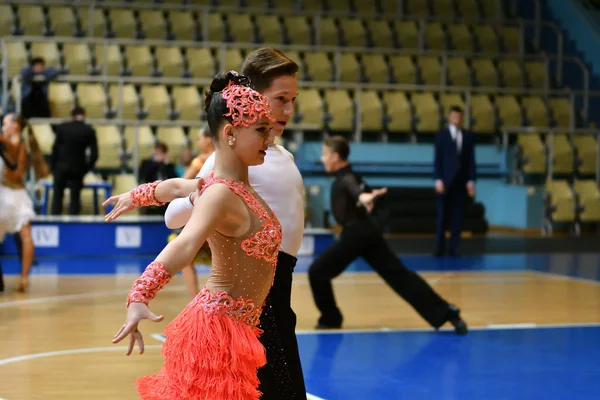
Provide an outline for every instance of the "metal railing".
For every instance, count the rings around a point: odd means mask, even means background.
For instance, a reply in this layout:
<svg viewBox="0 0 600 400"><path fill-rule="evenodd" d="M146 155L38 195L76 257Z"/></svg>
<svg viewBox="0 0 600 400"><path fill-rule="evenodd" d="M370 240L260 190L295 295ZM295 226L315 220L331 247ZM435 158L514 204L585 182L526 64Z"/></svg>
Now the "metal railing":
<svg viewBox="0 0 600 400"><path fill-rule="evenodd" d="M563 93L572 93L583 97L582 117L586 121L589 115L590 75L586 65L577 58L552 56L514 55L491 53L474 53L454 51L439 51L428 51L426 55L441 57L441 80L442 84L439 88L445 90L457 90L462 91L466 89L455 86L448 86L448 60L452 57L461 57L474 59L489 58L500 60L541 61L546 62L546 93L550 94L549 85L550 80L549 69L549 63L556 61L558 71L558 66L565 62L575 62L582 70L584 90L580 91L563 91ZM408 56L418 56L424 54L419 50L408 50L391 48L381 49L346 47L336 47L322 46L319 51L326 52L333 54L333 65L336 79L340 78L341 54L377 54L387 56L401 55ZM224 70L225 60L225 50L231 49L250 50L258 48L261 44L247 44L215 42L167 41L150 40L142 42L146 46L177 46L195 48L211 48L220 50L219 66L218 70ZM42 42L81 43L81 39L69 37L62 38L32 37L6 37L2 39L3 90L4 94L2 105L6 109L9 80L9 52L6 43L15 42ZM107 59L109 45L139 45L140 41L127 39L103 39L93 38L85 41L94 46L103 45L104 59ZM168 82L180 84L192 83L207 84L199 79L184 78L176 82L175 78L153 78L156 83ZM285 51L312 52L316 49L312 46L294 45L282 45L278 47ZM385 89L390 88L405 89L406 85L394 84L362 84L364 88ZM494 91L504 93L532 93L532 89L494 88ZM349 84L337 81L338 82L318 82L319 87L341 87ZM107 64L104 64L102 73L104 81L108 81L114 78L108 76ZM474 87L467 90L475 92L482 89ZM427 90L427 86L419 86L423 90ZM137 82L133 76L131 82Z"/></svg>

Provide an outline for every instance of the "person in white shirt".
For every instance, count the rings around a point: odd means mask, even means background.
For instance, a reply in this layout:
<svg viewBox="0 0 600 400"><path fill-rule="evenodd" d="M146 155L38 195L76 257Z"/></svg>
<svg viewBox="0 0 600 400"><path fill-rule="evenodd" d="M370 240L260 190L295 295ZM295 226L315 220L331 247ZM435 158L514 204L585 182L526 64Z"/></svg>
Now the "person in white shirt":
<svg viewBox="0 0 600 400"><path fill-rule="evenodd" d="M274 281L262 312L259 326L263 331L260 340L267 351L267 364L258 371L262 400L278 399L285 400L306 400L307 396L295 332L296 316L291 307L292 274L296 263L304 232L304 186L302 178L291 154L281 146L275 144L274 139L267 152L264 164L249 168L249 182L274 212L282 227L283 236ZM271 131L273 138L281 135L294 113L294 105L298 92L297 72L298 65L275 48L261 48L250 53L245 61L241 73L250 79L254 88L268 98L277 124ZM165 222L170 229L177 229L186 224L190 217L197 193L194 189L202 183L195 180L172 179L158 184L154 195L158 202L171 202L165 215ZM109 198L103 205L118 202L105 219L109 221L134 208L126 194ZM198 177L206 176L214 167L214 153L206 160Z"/></svg>
<svg viewBox="0 0 600 400"><path fill-rule="evenodd" d="M448 118L449 126L441 130L436 136L434 166L435 190L438 196L438 202L436 242L436 256L443 256L445 248L445 232L449 221L451 221L451 235L448 253L452 256L457 256L463 217L466 196L475 197L475 189L476 169L474 144L472 134L462 127L463 110L457 106L452 106L449 111Z"/></svg>

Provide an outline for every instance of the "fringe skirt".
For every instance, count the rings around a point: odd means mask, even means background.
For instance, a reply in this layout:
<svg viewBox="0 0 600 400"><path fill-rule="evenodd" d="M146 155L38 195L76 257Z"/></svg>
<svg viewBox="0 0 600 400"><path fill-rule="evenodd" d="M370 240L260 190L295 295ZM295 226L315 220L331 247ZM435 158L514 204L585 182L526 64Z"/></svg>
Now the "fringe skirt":
<svg viewBox="0 0 600 400"><path fill-rule="evenodd" d="M234 299L225 292L211 292L205 287L165 329L166 341L161 351L165 361L159 373L138 378L136 384L139 395L146 400L206 399L217 400L257 400L261 394L258 389L257 370L266 364L266 351L258 339L262 331L257 327L261 311L261 307L255 307L251 300L242 298Z"/></svg>

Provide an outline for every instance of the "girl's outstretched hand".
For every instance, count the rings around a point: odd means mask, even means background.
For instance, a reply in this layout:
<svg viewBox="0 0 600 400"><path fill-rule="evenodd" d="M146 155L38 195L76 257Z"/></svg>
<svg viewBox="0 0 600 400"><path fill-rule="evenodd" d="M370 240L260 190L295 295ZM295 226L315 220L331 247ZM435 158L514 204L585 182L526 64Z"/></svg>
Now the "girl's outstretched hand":
<svg viewBox="0 0 600 400"><path fill-rule="evenodd" d="M119 216L136 208L132 203L130 196L130 192L128 192L118 195L112 196L103 202L102 206L106 207L110 204L116 203L112 210L105 217L105 222L109 222L114 220L118 218Z"/></svg>
<svg viewBox="0 0 600 400"><path fill-rule="evenodd" d="M143 354L144 350L144 343L142 334L138 329L139 322L144 319L148 319L154 322L161 322L164 318L164 316L157 316L151 312L146 304L142 303L131 303L128 308L126 321L113 338L112 343L114 344L118 343L126 337L130 336L129 346L126 354L128 357L131 353L137 341L139 349L139 354Z"/></svg>

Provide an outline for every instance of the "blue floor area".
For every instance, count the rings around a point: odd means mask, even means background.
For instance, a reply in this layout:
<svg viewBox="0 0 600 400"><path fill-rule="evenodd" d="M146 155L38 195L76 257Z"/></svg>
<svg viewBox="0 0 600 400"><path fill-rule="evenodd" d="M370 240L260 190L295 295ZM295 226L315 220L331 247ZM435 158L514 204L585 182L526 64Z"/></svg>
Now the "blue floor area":
<svg viewBox="0 0 600 400"><path fill-rule="evenodd" d="M458 258L436 258L426 255L398 255L410 269L423 272L444 271L521 271L528 270L551 273L592 280L600 281L600 253L558 253L554 254L490 254L474 256L465 256ZM38 257L38 263L32 268L32 274L58 274L62 275L77 274L134 274L141 273L146 266L153 260L154 256L139 257L123 256L108 256L104 258L64 257L46 257ZM18 274L20 270L20 264L17 258L0 258L5 274ZM362 259L358 259L348 268L348 272L364 272L371 271L370 266ZM314 257L300 257L295 272L306 272ZM208 268L198 267L199 273L208 272Z"/></svg>
<svg viewBox="0 0 600 400"><path fill-rule="evenodd" d="M567 328L549 328L471 331L468 336L460 337L448 332L409 332L321 334L299 335L298 339L308 392L325 400L382 399L435 400L452 400L577 399L600 399L600 348L598 342L600 327L571 327Z"/></svg>

